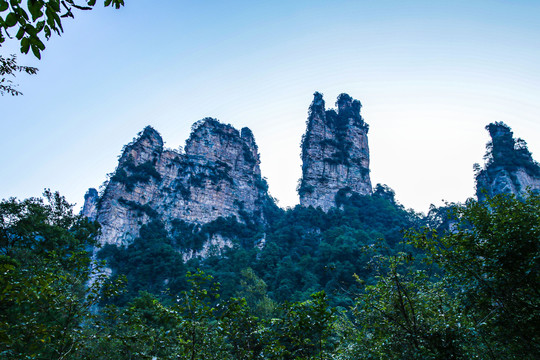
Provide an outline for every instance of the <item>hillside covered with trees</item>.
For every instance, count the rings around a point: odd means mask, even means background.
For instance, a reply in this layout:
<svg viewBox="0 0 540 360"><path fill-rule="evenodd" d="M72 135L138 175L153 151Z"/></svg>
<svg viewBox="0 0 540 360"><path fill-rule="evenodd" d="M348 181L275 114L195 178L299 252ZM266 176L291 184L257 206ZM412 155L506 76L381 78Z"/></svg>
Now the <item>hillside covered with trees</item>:
<svg viewBox="0 0 540 360"><path fill-rule="evenodd" d="M275 213L263 249L242 249L200 262L192 260L184 264L168 247L176 240L161 236L160 223L149 224L137 239L122 255L104 247L99 255L108 259L114 275L107 277L101 268L90 267L91 254L88 250L98 232L98 225L74 214L70 205L57 193L45 192L45 199L9 200L1 202L0 353L4 359L84 359L91 358L114 359L384 359L535 359L539 352L539 280L540 196L532 194L524 200L502 195L481 203L471 200L450 210L453 224L448 232L434 214L426 220L395 205L390 189L379 187L373 197L354 196L343 200L343 207L326 213L303 207ZM224 219L218 231L233 231L247 243L258 236L256 227Z"/></svg>

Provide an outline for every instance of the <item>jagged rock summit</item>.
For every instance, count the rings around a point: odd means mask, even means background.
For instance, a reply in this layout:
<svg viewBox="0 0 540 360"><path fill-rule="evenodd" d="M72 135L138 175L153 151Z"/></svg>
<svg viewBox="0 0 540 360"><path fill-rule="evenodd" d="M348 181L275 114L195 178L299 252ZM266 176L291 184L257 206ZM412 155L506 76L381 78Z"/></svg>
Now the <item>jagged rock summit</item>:
<svg viewBox="0 0 540 360"><path fill-rule="evenodd" d="M513 194L521 198L528 191L540 191L540 166L537 162L533 160L532 156L528 149L525 141L521 139L514 139L512 130L505 124L501 122L488 124L486 127L491 137L491 141L487 144L487 151L485 156L486 164L482 170L478 164L475 164L476 178L476 191L478 199L482 202L485 198L500 194Z"/></svg>
<svg viewBox="0 0 540 360"><path fill-rule="evenodd" d="M116 169L110 178L100 198L93 188L86 194L82 214L100 223L102 233L100 239L101 244L127 245L138 236L141 226L155 220L160 221L171 234L176 227L185 224L205 224L219 219L234 216L240 221L264 222L263 204L273 202L268 194L266 181L261 177L259 154L252 132L246 127L239 131L212 118L206 118L194 124L183 152L165 149L160 133L148 126L129 144L125 146ZM231 246L230 242L222 239L209 239L216 247Z"/></svg>
<svg viewBox="0 0 540 360"><path fill-rule="evenodd" d="M302 141L302 176L298 189L301 206L321 207L325 211L336 206L335 197L338 191L346 192L355 192L361 195L367 195L372 193L369 165L370 160L367 134L369 127L360 114L362 103L346 94L339 95L336 102L337 110L326 110L322 94L316 92L310 108L307 123L307 129Z"/></svg>

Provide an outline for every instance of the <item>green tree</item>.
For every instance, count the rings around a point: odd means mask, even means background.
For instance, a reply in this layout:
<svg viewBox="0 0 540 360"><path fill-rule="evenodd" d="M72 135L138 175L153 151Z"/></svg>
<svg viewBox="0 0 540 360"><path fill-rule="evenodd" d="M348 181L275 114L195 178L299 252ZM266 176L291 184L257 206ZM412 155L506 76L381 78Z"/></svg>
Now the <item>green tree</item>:
<svg viewBox="0 0 540 360"><path fill-rule="evenodd" d="M116 304L124 304L136 297L142 290L165 298L169 294L176 294L181 290L186 289L184 265L182 255L175 250L164 226L160 221L154 220L141 227L138 237L127 248L119 248L114 245L106 245L98 252L98 257L106 260L108 264L113 270L113 279L119 276L125 276L127 280L126 292L113 300Z"/></svg>
<svg viewBox="0 0 540 360"><path fill-rule="evenodd" d="M177 359L180 352L178 338L182 331L181 325L182 321L180 314L161 302L153 295L147 292L142 292L123 308L111 305L101 309L99 318L91 329L92 333L84 348L79 355L79 359L97 359L118 360L141 359Z"/></svg>
<svg viewBox="0 0 540 360"><path fill-rule="evenodd" d="M265 282L257 276L251 268L241 270L240 290L236 293L238 298L244 298L251 313L261 318L268 319L277 314L278 305L274 300L270 299L267 293L267 286Z"/></svg>
<svg viewBox="0 0 540 360"><path fill-rule="evenodd" d="M244 298L232 298L227 301L220 319L222 324L223 332L226 338L230 353L235 360L259 359L270 352L273 338L265 321L261 320L253 314Z"/></svg>
<svg viewBox="0 0 540 360"><path fill-rule="evenodd" d="M219 297L219 285L213 281L213 277L199 270L195 273L188 272L187 278L191 288L187 291L183 291L176 299L176 303L173 309L181 314L183 318L181 326L183 330L182 334L179 338L180 347L185 359L196 360L227 359L227 355L224 335L221 329L221 325L217 318L216 313L217 309L215 303Z"/></svg>
<svg viewBox="0 0 540 360"><path fill-rule="evenodd" d="M44 199L32 198L21 201L11 198L0 203L0 357L4 359L23 359L38 358L61 359L70 357L82 347L85 341L85 326L92 317L91 309L100 299L104 277L99 267L90 267L91 258L87 249L95 244L95 239L98 233L98 225L74 214L72 206L60 195L46 190ZM89 286L89 279L93 280Z"/></svg>
<svg viewBox="0 0 540 360"><path fill-rule="evenodd" d="M363 292L359 297L353 310L355 329L351 330L345 344L347 358L368 359L477 359L475 352L471 350L471 343L479 343L469 318L462 315L458 301L451 296L445 282L432 276L431 271L419 269L409 254L402 253L394 256L379 256L374 259L378 274L375 285L366 285Z"/></svg>
<svg viewBox="0 0 540 360"><path fill-rule="evenodd" d="M274 324L277 325L276 332L282 347L281 353L278 358L286 360L299 359L325 359L330 351L331 344L330 339L332 332L332 326L335 317L334 312L328 305L328 300L324 291L322 291L311 295L311 299L303 302L291 303L286 303L283 307L284 315Z"/></svg>
<svg viewBox="0 0 540 360"><path fill-rule="evenodd" d="M352 358L363 359L536 359L540 354L540 294L537 287L540 282L540 195L529 194L523 201L509 195L500 195L482 202L470 200L464 206L455 208L451 217L460 221L444 233L429 229L408 232L407 239L409 244L424 252L416 256L424 262L420 263L409 253L377 258L378 274L375 284L367 286L358 298L354 314L356 330L352 331L348 328L348 342L354 346L344 354L353 354Z"/></svg>
<svg viewBox="0 0 540 360"><path fill-rule="evenodd" d="M491 358L518 359L538 358L540 354L540 294L538 285L540 284L540 195L531 193L522 201L511 195L498 195L483 202L469 201L461 208L457 208L457 216L460 220L459 226L442 237L430 232L414 232L409 234L410 242L428 253L428 259L441 267L449 284L451 284L460 303L464 314L473 319L478 330L489 346Z"/></svg>

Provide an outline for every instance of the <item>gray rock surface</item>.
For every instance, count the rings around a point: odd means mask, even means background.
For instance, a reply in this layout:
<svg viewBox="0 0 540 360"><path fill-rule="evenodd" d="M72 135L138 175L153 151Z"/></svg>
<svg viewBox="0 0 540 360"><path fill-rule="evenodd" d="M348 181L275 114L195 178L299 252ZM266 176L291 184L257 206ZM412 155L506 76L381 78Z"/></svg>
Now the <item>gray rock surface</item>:
<svg viewBox="0 0 540 360"><path fill-rule="evenodd" d="M266 182L261 176L258 150L252 133L247 127L239 131L214 119L206 118L194 124L184 152L165 149L159 132L148 126L129 144L125 146L116 170L109 180L101 197L97 198L97 192L91 189L85 197L83 214L100 222L102 232L100 243L121 246L129 245L138 235L141 226L153 220L161 220L169 231L173 220L182 220L189 223L204 224L221 217L236 216L239 222L247 215L256 222L264 222L263 203L273 200L268 195ZM192 255L205 255L224 246L233 246L229 240L217 237L207 239L209 243L204 245L202 251L192 251Z"/></svg>
<svg viewBox="0 0 540 360"><path fill-rule="evenodd" d="M368 126L360 115L361 103L346 94L341 94L336 101L337 110L326 110L322 94L315 92L313 101L309 109L309 116L307 122L307 129L302 141L302 176L298 189L301 206L321 207L324 212L335 206L335 196L339 190L343 189L363 195L372 194L372 187L369 172Z"/></svg>

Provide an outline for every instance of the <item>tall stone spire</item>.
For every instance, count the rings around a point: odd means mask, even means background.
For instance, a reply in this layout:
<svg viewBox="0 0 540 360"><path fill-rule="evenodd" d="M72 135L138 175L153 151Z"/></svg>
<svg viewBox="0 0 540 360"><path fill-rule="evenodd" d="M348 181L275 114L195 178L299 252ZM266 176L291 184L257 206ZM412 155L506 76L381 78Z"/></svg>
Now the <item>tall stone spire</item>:
<svg viewBox="0 0 540 360"><path fill-rule="evenodd" d="M309 115L307 123L307 129L302 141L302 176L298 189L301 205L319 207L326 211L335 206L335 197L338 191L342 189L364 195L371 194L372 190L369 172L369 151L367 135L368 131L368 126L360 115L361 103L346 94L339 95L336 104L338 110L326 110L322 94L316 92L312 103L309 109Z"/></svg>

